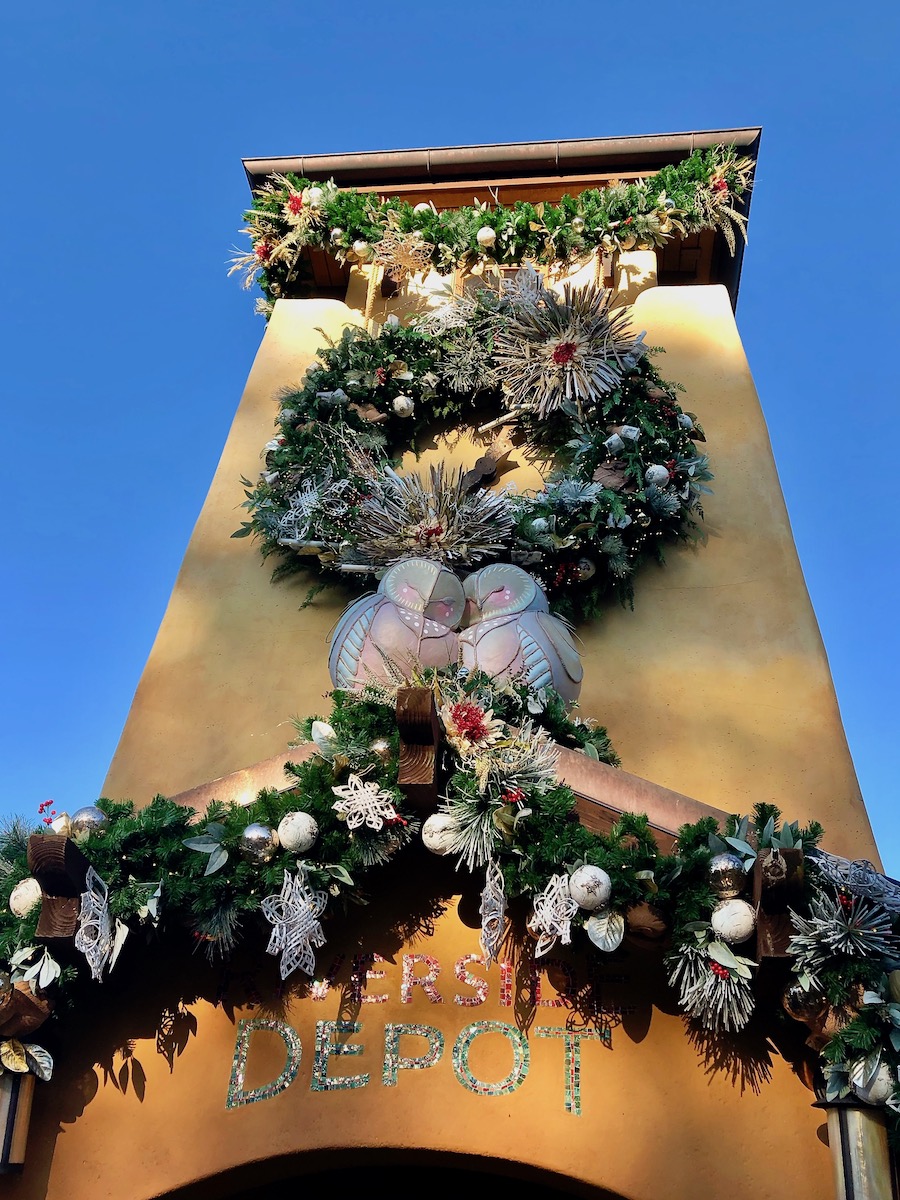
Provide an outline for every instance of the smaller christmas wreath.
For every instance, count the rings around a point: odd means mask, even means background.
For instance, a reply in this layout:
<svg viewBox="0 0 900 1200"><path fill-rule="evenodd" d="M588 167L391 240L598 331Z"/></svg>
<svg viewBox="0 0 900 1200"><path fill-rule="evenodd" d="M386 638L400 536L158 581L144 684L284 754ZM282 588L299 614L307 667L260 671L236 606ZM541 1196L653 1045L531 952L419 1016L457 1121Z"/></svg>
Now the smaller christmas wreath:
<svg viewBox="0 0 900 1200"><path fill-rule="evenodd" d="M711 476L701 424L678 403L679 386L663 380L641 335L630 332L631 309L614 305L614 295L598 286L550 288L533 268L524 268L498 288L448 296L445 305L405 326L390 318L375 334L354 325L318 353L301 386L281 392L276 434L264 448L265 465L257 481L243 480L250 517L232 536L257 536L264 556L279 556L275 577L309 567L327 581L377 577L404 557L433 558L462 573L501 557L528 569L543 587L555 612L573 621L594 617L609 596L631 605L635 570L647 558L663 561L665 544L699 538L703 496ZM484 445L470 470L397 473L398 460L441 424L473 426ZM544 487L524 493L502 486L503 469L513 455L541 466Z"/></svg>

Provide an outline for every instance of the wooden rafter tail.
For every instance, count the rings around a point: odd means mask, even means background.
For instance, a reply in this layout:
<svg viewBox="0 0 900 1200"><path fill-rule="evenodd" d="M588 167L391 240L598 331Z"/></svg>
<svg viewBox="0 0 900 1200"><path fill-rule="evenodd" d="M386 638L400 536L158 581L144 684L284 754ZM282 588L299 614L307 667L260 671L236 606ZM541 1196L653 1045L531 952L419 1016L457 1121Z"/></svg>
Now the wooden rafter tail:
<svg viewBox="0 0 900 1200"><path fill-rule="evenodd" d="M439 795L439 749L443 736L432 690L426 687L405 687L397 690L396 713L400 742L398 785L413 806L423 811L434 812L437 807Z"/></svg>
<svg viewBox="0 0 900 1200"><path fill-rule="evenodd" d="M29 868L42 889L41 911L36 931L37 940L58 950L66 948L73 942L78 926L81 893L85 892L88 860L72 839L60 834L36 834L29 838L27 855Z"/></svg>

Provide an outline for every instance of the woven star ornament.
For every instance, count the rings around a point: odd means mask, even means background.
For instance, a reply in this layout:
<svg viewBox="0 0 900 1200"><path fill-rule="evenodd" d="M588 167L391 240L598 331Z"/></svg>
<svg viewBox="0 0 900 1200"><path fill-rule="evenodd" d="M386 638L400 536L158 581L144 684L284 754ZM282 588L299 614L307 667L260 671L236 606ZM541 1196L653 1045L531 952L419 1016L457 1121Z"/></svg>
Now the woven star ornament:
<svg viewBox="0 0 900 1200"><path fill-rule="evenodd" d="M424 241L418 234L404 234L398 231L389 231L373 248L375 253L374 262L385 267L385 273L399 284L408 276L426 273L431 268L431 257L435 248L433 244Z"/></svg>
<svg viewBox="0 0 900 1200"><path fill-rule="evenodd" d="M506 900L502 870L494 859L487 866L485 885L481 895L480 913L482 918L481 935L480 941L487 965L497 961L505 928Z"/></svg>
<svg viewBox="0 0 900 1200"><path fill-rule="evenodd" d="M337 815L345 820L350 831L364 825L375 831L380 831L386 823L397 821L399 815L394 805L391 793L382 789L373 781L364 781L357 775L351 774L346 785L332 787L332 791L340 798L332 806Z"/></svg>
<svg viewBox="0 0 900 1200"><path fill-rule="evenodd" d="M325 944L325 938L319 918L327 906L327 893L310 889L305 870L298 870L295 877L285 870L283 885L279 895L265 898L261 904L261 910L273 926L266 953L281 956L279 966L281 979L285 980L294 970L299 969L311 977L315 970L315 957L313 947L320 947Z"/></svg>
<svg viewBox="0 0 900 1200"><path fill-rule="evenodd" d="M532 915L528 922L529 929L536 937L535 957L539 957L548 952L559 940L563 945L571 943L571 920L578 910L578 906L570 895L568 874L557 874L552 877L544 890L535 897Z"/></svg>
<svg viewBox="0 0 900 1200"><path fill-rule="evenodd" d="M114 940L108 901L108 886L90 865L86 875L85 891L81 895L78 930L75 936L75 947L86 956L93 980L99 980L113 952Z"/></svg>

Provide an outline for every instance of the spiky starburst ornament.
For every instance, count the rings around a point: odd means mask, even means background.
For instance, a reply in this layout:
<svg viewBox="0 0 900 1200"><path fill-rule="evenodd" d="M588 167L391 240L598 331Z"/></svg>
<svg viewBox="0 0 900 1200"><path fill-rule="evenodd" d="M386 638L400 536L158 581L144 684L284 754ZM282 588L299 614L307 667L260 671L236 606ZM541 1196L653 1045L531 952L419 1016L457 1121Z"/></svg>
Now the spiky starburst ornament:
<svg viewBox="0 0 900 1200"><path fill-rule="evenodd" d="M635 337L630 330L628 308L610 309L612 293L594 284L577 288L565 283L562 298L556 291L546 288L534 268L525 268L504 286L503 301L495 323L493 357L502 382L505 402L510 410L532 413L541 420L565 406L581 419L585 410L595 409L602 397L616 388L626 370L634 367L646 351L641 336Z"/></svg>
<svg viewBox="0 0 900 1200"><path fill-rule="evenodd" d="M468 491L462 470L447 472L442 464L431 467L427 479L416 474L400 475L389 469L379 478L377 492L364 501L360 508L359 527L362 531L355 548L357 556L375 566L387 566L410 556L439 560L451 566L469 565L500 553L513 527L514 517L505 494L484 489Z"/></svg>
<svg viewBox="0 0 900 1200"><path fill-rule="evenodd" d="M393 229L386 232L384 237L373 246L375 263L384 266L386 275L396 282L401 283L408 277L423 274L431 269L431 258L435 248L433 244L424 241L418 232L406 233Z"/></svg>
<svg viewBox="0 0 900 1200"><path fill-rule="evenodd" d="M900 952L900 939L893 931L891 915L878 903L840 890L834 896L821 889L810 899L810 914L808 918L791 910L791 923L796 932L789 941L788 951L795 956L794 971L815 983L822 971L841 958L861 959L887 957L897 957Z"/></svg>

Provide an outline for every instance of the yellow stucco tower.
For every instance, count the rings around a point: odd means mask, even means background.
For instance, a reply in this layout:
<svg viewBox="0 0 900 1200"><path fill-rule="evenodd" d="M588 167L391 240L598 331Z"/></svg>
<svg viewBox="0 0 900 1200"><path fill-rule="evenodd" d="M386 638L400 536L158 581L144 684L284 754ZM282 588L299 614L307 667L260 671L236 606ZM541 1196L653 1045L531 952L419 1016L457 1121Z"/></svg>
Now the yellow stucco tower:
<svg viewBox="0 0 900 1200"><path fill-rule="evenodd" d="M103 1002L81 1049L35 1102L26 1172L2 1185L11 1195L52 1200L275 1196L287 1187L358 1185L377 1194L412 1183L653 1200L782 1197L817 1200L834 1195L834 1155L810 1080L803 1036L713 1040L689 1034L664 980L658 949L629 940L597 967L563 947L534 971L512 961L478 967L478 913L441 861L428 878L442 902L429 910L418 900L423 879L399 879L321 953L315 984L298 996L246 984L217 1002L202 974L193 996L169 1003L149 971ZM642 810L669 841L683 822L774 803L791 819L822 822L832 854L879 861L844 736L828 665L797 557L763 415L734 317L742 252L730 257L721 234L710 230L651 249L624 250L603 265L649 345L665 348L665 373L682 384L707 436L716 479L705 507L704 544L670 553L665 567L643 567L634 608L614 607L578 630L585 673L578 712L605 725L622 760L621 771L565 754L560 771L602 826L604 814ZM200 807L211 798L239 801L280 782L294 732L292 719L327 711L329 637L348 595L332 587L303 608L310 580L302 575L276 583L249 541L231 538L242 517L243 480L259 476L261 447L272 437L280 390L301 380L326 335L336 338L344 326L408 313L430 286L375 290L372 266L340 264L322 250L306 255L307 296L276 300L105 783L104 795L145 804L158 792ZM252 189L279 172L446 209L473 202L558 201L563 194L647 176L705 146L726 143L755 159L761 131L744 129L680 135L245 161ZM462 439L433 452L466 463L472 443Z"/></svg>

